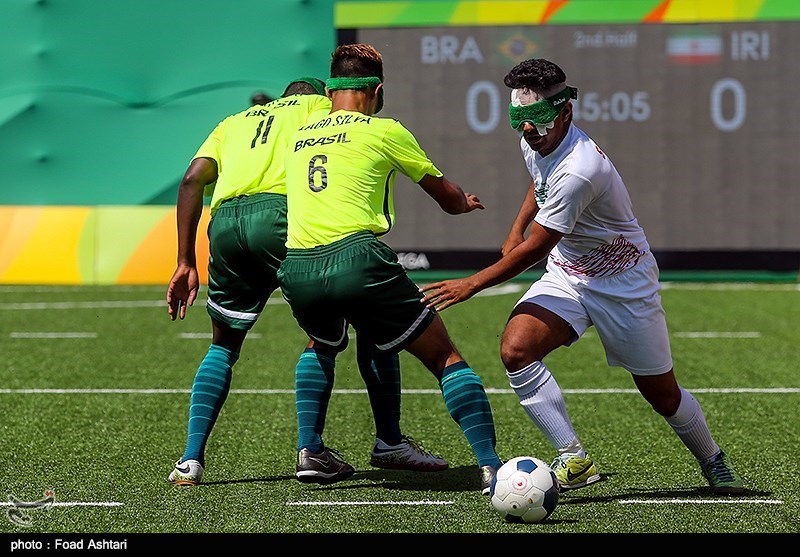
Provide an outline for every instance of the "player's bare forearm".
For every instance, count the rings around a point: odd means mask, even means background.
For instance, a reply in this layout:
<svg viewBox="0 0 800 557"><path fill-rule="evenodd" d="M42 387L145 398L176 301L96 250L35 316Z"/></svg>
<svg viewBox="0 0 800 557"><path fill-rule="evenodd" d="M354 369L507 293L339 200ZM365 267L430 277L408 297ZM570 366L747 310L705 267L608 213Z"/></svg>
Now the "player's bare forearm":
<svg viewBox="0 0 800 557"><path fill-rule="evenodd" d="M524 200L512 225L509 233L502 247L502 255L505 255L524 241L526 232L538 212L538 207L535 196L535 183L532 181L526 193Z"/></svg>
<svg viewBox="0 0 800 557"><path fill-rule="evenodd" d="M502 257L498 262L474 275L475 279L481 290L507 281L517 276L545 258L561 239L564 234L555 230L544 227L534 221L530 228L530 234L525 240Z"/></svg>
<svg viewBox="0 0 800 557"><path fill-rule="evenodd" d="M166 296L168 311L171 320L185 317L187 307L192 305L199 290L199 278L196 266L196 256L195 252L197 229L203 207L203 188L217 179L217 163L211 159L199 158L192 161L183 178L179 187L176 211L178 242L177 266L169 283Z"/></svg>
<svg viewBox="0 0 800 557"><path fill-rule="evenodd" d="M432 197L446 213L456 215L470 212L477 209L484 209L484 206L476 195L469 193L465 193L459 185L450 181L443 176L436 177L431 175L425 175L418 183L426 193Z"/></svg>
<svg viewBox="0 0 800 557"><path fill-rule="evenodd" d="M427 306L441 310L468 299L484 289L500 284L517 276L545 258L549 252L561 238L563 234L542 227L538 224L534 224L531 235L527 239L501 258L498 262L464 279L453 279L430 284L422 288L424 296L421 302Z"/></svg>
<svg viewBox="0 0 800 557"><path fill-rule="evenodd" d="M182 183L178 196L177 213L178 244L177 267L169 283L167 293L167 302L169 315L173 321L177 318L184 319L187 307L192 305L199 289L199 282L196 264L196 240L197 228L202 211L202 188L184 187Z"/></svg>
<svg viewBox="0 0 800 557"><path fill-rule="evenodd" d="M203 200L202 188L198 189L190 185L185 187L183 183L179 189L177 208L178 251L177 258L179 264L194 266L196 262L195 248L198 225L202 214Z"/></svg>
<svg viewBox="0 0 800 557"><path fill-rule="evenodd" d="M528 263L530 259L520 245L495 264L463 279L454 279L433 283L425 286L421 289L424 294L422 301L427 307L443 310L458 303L465 301L484 289L501 283L518 275L536 262Z"/></svg>
<svg viewBox="0 0 800 557"><path fill-rule="evenodd" d="M501 251L501 255L504 256L506 255L520 244L524 242L525 238L524 231L522 232L512 229L503 244Z"/></svg>
<svg viewBox="0 0 800 557"><path fill-rule="evenodd" d="M474 282L479 291L505 282L516 277L546 257L550 248L532 245L529 239L524 241L505 255L495 264L480 271L474 275Z"/></svg>
<svg viewBox="0 0 800 557"><path fill-rule="evenodd" d="M216 162L206 158L198 158L193 160L186 172L179 186L177 203L178 263L190 266L196 266L196 257L195 252L197 229L203 211L203 191L205 186L215 181L218 177Z"/></svg>

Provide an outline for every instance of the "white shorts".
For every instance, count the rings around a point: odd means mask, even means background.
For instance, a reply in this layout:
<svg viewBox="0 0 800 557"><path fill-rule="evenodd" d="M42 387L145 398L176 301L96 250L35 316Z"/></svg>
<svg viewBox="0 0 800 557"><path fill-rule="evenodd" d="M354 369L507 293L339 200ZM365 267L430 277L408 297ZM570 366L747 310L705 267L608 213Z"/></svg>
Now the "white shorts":
<svg viewBox="0 0 800 557"><path fill-rule="evenodd" d="M577 341L590 326L594 326L604 347L608 365L622 367L636 375L660 375L673 369L667 325L660 295L659 270L654 256L648 251L633 268L609 277L592 278L570 275L560 267L548 262L545 274L533 284L516 304L533 303L555 313L569 323L577 335L565 344L569 345Z"/></svg>

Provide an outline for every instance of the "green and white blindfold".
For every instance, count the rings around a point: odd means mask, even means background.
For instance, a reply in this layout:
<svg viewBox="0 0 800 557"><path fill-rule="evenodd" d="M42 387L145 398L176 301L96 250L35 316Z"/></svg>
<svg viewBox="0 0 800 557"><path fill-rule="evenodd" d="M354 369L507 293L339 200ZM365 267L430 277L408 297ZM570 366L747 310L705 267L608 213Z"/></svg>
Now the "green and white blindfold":
<svg viewBox="0 0 800 557"><path fill-rule="evenodd" d="M567 102L571 99L577 99L577 88L567 86L560 92L547 98L535 100L539 97L528 88L513 89L511 93L511 102L509 106L509 115L512 128L519 131L526 122L535 126L541 135L545 135L547 129L552 128L555 120Z"/></svg>
<svg viewBox="0 0 800 557"><path fill-rule="evenodd" d="M375 87L381 83L381 79L375 75L371 77L346 77L328 78L325 83L326 87L330 91L352 89L363 89ZM375 113L377 114L383 107L384 102L383 87L379 91L379 97L377 107Z"/></svg>

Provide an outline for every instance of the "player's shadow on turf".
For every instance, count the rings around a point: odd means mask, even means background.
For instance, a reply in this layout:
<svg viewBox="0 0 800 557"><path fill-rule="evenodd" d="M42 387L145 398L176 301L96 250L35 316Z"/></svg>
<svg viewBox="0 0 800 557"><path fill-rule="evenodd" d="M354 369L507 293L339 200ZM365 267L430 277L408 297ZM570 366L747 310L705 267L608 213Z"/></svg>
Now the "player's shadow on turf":
<svg viewBox="0 0 800 557"><path fill-rule="evenodd" d="M559 505L602 503L608 503L616 501L628 501L632 499L652 500L654 503L660 500L687 499L702 499L711 498L723 500L757 496L762 497L770 496L771 492L748 490L738 495L713 495L709 486L700 486L692 488L674 489L629 488L624 491L611 495L591 495L592 485L587 488L571 491L562 492L559 501ZM601 474L601 482L607 481L610 476L616 475L615 473Z"/></svg>
<svg viewBox="0 0 800 557"><path fill-rule="evenodd" d="M328 490L349 489L379 488L406 491L425 491L458 492L480 490L479 472L477 467L469 466L463 466L435 472L419 472L399 470L375 469L356 471L352 478L331 484L306 484L311 487ZM292 475L246 478L202 482L204 486L237 484L246 483L261 483L289 481L296 481L296 477Z"/></svg>
<svg viewBox="0 0 800 557"><path fill-rule="evenodd" d="M275 476L252 478L245 478L225 480L202 482L202 485L208 486L247 483L259 483L280 482L293 480L297 481L295 475L284 475L282 476Z"/></svg>
<svg viewBox="0 0 800 557"><path fill-rule="evenodd" d="M480 490L480 479L478 466L461 466L434 472L421 472L401 470L379 469L358 470L350 480L360 480L359 484L347 486L351 488L365 488L372 489L379 488L404 491L466 492Z"/></svg>

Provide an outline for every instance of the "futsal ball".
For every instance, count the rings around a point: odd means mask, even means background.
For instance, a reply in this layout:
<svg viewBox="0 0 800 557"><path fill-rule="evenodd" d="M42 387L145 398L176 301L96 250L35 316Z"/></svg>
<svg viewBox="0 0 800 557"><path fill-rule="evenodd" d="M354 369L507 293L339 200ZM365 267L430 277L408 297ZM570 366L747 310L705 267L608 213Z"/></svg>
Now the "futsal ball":
<svg viewBox="0 0 800 557"><path fill-rule="evenodd" d="M490 489L491 502L495 510L508 522L537 523L549 517L556 507L559 497L559 485L555 475L547 463L537 458L529 456L521 456L510 459L498 469Z"/></svg>

